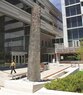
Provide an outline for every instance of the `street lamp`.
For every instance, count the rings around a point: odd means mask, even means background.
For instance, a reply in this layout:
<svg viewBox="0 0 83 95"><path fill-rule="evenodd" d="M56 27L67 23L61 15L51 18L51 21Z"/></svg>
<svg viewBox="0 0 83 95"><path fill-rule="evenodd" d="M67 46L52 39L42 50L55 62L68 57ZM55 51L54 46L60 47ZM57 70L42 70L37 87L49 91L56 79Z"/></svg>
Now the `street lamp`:
<svg viewBox="0 0 83 95"><path fill-rule="evenodd" d="M59 65L59 58L57 50L58 46L58 44L55 44L55 48L56 60L56 64Z"/></svg>

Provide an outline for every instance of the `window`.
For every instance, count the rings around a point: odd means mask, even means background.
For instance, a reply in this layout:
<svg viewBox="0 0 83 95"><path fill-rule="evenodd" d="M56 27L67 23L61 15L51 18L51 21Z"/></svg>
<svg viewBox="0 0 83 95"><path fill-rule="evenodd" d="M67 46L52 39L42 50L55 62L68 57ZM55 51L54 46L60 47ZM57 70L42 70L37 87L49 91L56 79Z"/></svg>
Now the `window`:
<svg viewBox="0 0 83 95"><path fill-rule="evenodd" d="M81 10L80 5L81 4L76 5L76 14L81 14Z"/></svg>
<svg viewBox="0 0 83 95"><path fill-rule="evenodd" d="M79 3L81 1L79 0L65 0L65 5L71 5L69 4Z"/></svg>
<svg viewBox="0 0 83 95"><path fill-rule="evenodd" d="M66 7L66 16L70 16L80 14L81 12L80 4L72 6L69 7Z"/></svg>
<svg viewBox="0 0 83 95"><path fill-rule="evenodd" d="M79 31L79 38L83 38L83 28L80 28Z"/></svg>
<svg viewBox="0 0 83 95"><path fill-rule="evenodd" d="M76 3L79 3L80 1L81 0L76 0Z"/></svg>
<svg viewBox="0 0 83 95"><path fill-rule="evenodd" d="M65 0L65 5L69 5L69 0Z"/></svg>
<svg viewBox="0 0 83 95"><path fill-rule="evenodd" d="M75 27L79 26L82 26L82 17L80 16L75 17L67 18L67 28Z"/></svg>
<svg viewBox="0 0 83 95"><path fill-rule="evenodd" d="M82 17L80 16L78 16L77 19L78 26L82 26Z"/></svg>
<svg viewBox="0 0 83 95"><path fill-rule="evenodd" d="M77 26L76 17L72 17L74 18L70 18L71 20L72 27L76 27Z"/></svg>
<svg viewBox="0 0 83 95"><path fill-rule="evenodd" d="M69 18L67 18L67 28L70 28L71 26L71 19Z"/></svg>
<svg viewBox="0 0 83 95"><path fill-rule="evenodd" d="M68 39L72 39L72 30L68 30Z"/></svg>
<svg viewBox="0 0 83 95"><path fill-rule="evenodd" d="M68 6L66 9L66 16L70 16L70 8Z"/></svg>
<svg viewBox="0 0 83 95"><path fill-rule="evenodd" d="M72 31L73 35L73 39L78 39L78 30L77 29L73 29Z"/></svg>
<svg viewBox="0 0 83 95"><path fill-rule="evenodd" d="M70 4L74 4L75 2L75 0L69 0L70 2Z"/></svg>
<svg viewBox="0 0 83 95"><path fill-rule="evenodd" d="M76 15L76 10L75 6L71 6L70 9L71 16L74 15Z"/></svg>

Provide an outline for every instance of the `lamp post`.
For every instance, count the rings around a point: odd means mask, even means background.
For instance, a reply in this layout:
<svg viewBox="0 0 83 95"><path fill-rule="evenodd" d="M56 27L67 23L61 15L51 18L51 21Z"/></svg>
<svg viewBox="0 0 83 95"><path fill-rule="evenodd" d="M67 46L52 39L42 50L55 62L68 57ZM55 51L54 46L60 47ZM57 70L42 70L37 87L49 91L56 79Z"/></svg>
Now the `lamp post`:
<svg viewBox="0 0 83 95"><path fill-rule="evenodd" d="M59 44L55 44L55 48L56 60L56 64L59 65L59 56L57 51L58 45Z"/></svg>

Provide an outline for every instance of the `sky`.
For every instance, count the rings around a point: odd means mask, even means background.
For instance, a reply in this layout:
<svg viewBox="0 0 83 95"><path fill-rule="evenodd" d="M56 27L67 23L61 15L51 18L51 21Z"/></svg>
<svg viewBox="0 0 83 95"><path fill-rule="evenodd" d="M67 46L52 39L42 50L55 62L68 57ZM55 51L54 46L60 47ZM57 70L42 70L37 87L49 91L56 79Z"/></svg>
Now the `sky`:
<svg viewBox="0 0 83 95"><path fill-rule="evenodd" d="M50 0L50 2L52 2L55 7L57 7L61 12L61 5L60 4L61 0Z"/></svg>

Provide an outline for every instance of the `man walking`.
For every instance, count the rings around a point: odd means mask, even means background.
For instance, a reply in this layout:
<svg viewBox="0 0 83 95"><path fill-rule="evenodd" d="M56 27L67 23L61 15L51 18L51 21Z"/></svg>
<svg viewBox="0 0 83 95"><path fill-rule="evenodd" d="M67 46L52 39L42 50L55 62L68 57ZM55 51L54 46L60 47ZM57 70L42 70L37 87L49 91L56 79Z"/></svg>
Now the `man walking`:
<svg viewBox="0 0 83 95"><path fill-rule="evenodd" d="M10 66L11 70L11 74L12 74L14 70L14 73L16 73L15 69L16 67L16 63L13 61L12 61Z"/></svg>

